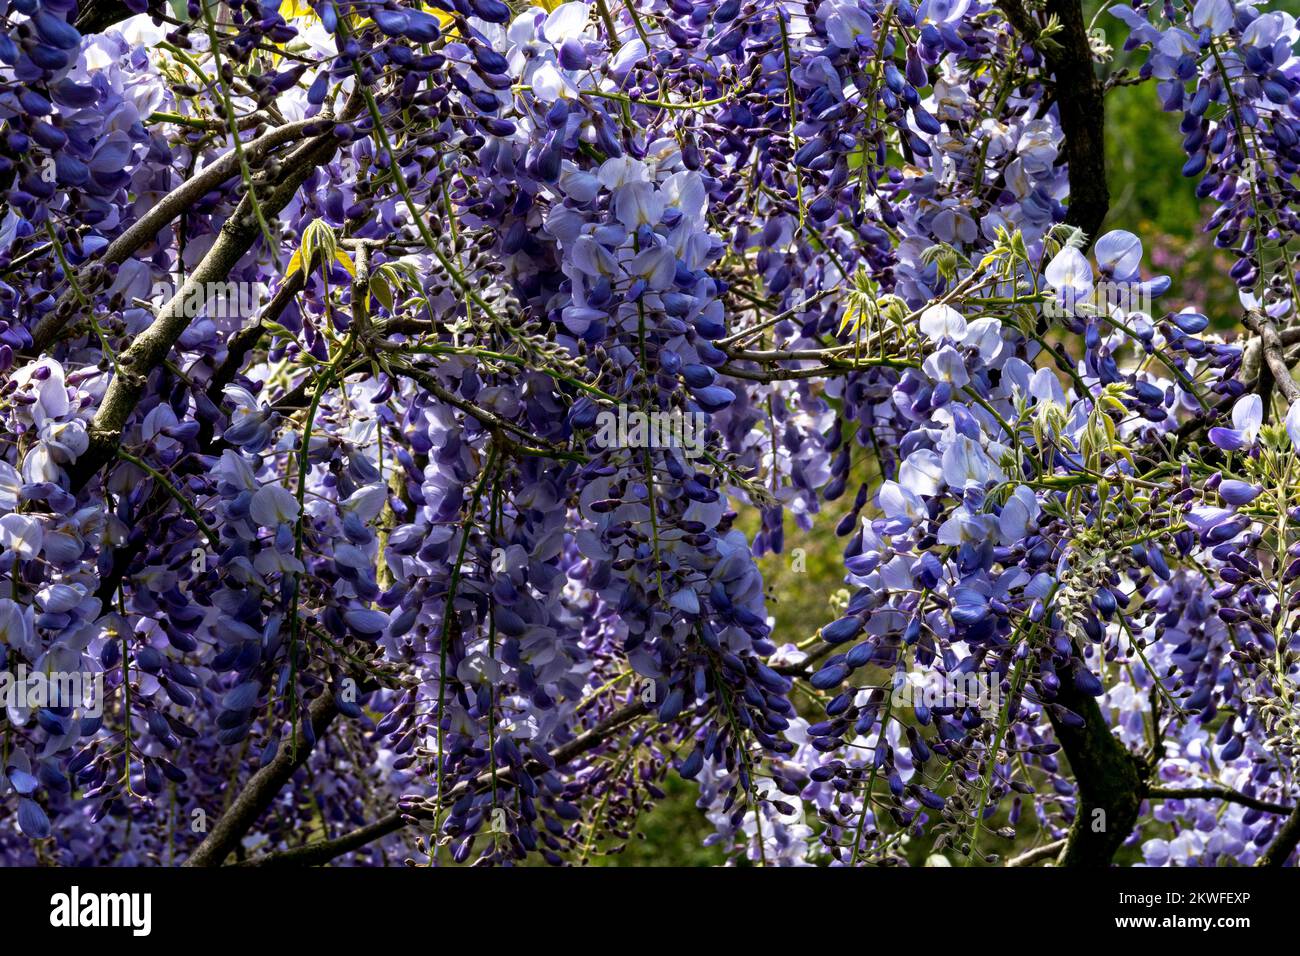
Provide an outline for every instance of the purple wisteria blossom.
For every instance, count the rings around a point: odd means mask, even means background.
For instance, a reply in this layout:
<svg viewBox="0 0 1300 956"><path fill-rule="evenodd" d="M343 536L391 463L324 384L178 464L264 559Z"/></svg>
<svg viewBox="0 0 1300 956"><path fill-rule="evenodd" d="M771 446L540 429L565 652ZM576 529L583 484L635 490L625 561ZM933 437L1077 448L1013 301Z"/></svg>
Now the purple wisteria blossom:
<svg viewBox="0 0 1300 956"><path fill-rule="evenodd" d="M1107 213L1099 135L1105 51L1089 45L1079 3L1062 3L1069 30L1019 2L861 0L506 4L497 0L196 0L166 14L130 0L112 24L83 36L75 0L7 0L0 25L0 674L75 675L93 695L5 696L0 792L0 861L17 864L219 866L229 861L444 865L583 864L620 853L676 776L687 782L726 860L785 865L1013 864L1020 839L1060 865L1292 863L1300 836L1294 585L1300 577L1300 386L1293 380L1300 105L1299 31L1291 15L1225 0L1113 7L1154 109L1180 114L1186 166L1242 297L1239 317L1160 307L1178 277L1153 273L1137 232L1099 228ZM787 545L788 521L841 542L842 576L819 619L783 623L763 569L807 558Z"/></svg>

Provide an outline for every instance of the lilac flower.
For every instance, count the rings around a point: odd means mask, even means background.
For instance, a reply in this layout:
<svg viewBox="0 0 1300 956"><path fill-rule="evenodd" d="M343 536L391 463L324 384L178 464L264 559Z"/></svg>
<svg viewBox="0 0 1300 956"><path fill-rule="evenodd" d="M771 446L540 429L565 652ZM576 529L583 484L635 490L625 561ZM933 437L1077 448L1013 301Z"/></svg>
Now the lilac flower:
<svg viewBox="0 0 1300 956"><path fill-rule="evenodd" d="M973 513L963 505L954 510L938 531L938 543L950 545L978 544L986 540L997 527L998 521L993 515Z"/></svg>
<svg viewBox="0 0 1300 956"><path fill-rule="evenodd" d="M824 0L818 15L825 21L828 36L835 45L846 50L854 49L860 42L869 43L873 35L873 22L871 16L854 0Z"/></svg>
<svg viewBox="0 0 1300 956"><path fill-rule="evenodd" d="M1296 450L1300 451L1300 403L1293 403L1288 410L1285 420L1285 427L1293 446Z"/></svg>
<svg viewBox="0 0 1300 956"><path fill-rule="evenodd" d="M1041 510L1041 506L1033 490L1024 485L1019 485L1014 491L1002 508L998 516L998 530L1002 544L1011 544L1024 538L1030 526L1038 517Z"/></svg>
<svg viewBox="0 0 1300 956"><path fill-rule="evenodd" d="M948 485L958 489L982 487L991 482L1003 480L1003 473L980 446L978 442L963 435L955 435L952 440L945 444L942 458L944 479Z"/></svg>
<svg viewBox="0 0 1300 956"><path fill-rule="evenodd" d="M1256 394L1248 394L1239 398L1233 407L1231 415L1233 428L1216 427L1209 430L1208 437L1217 446L1229 451L1235 451L1252 446L1262 424L1263 412L1262 399Z"/></svg>
<svg viewBox="0 0 1300 956"><path fill-rule="evenodd" d="M934 382L947 384L953 388L960 388L966 385L970 380L962 357L953 347L947 346L927 357L923 366L926 373Z"/></svg>
<svg viewBox="0 0 1300 956"><path fill-rule="evenodd" d="M271 439L271 413L265 406L260 404L248 390L238 386L228 385L223 393L233 406L230 425L223 436L227 441L249 452L256 452L264 449Z"/></svg>
<svg viewBox="0 0 1300 956"><path fill-rule="evenodd" d="M921 499L917 495L893 481L884 481L878 493L878 503L881 510L891 522L905 522L905 527L928 516Z"/></svg>
<svg viewBox="0 0 1300 956"><path fill-rule="evenodd" d="M1072 246L1066 246L1054 257L1045 270L1045 278L1056 293L1062 305L1071 311L1076 304L1087 301L1091 296L1094 290L1092 269L1083 253Z"/></svg>
<svg viewBox="0 0 1300 956"><path fill-rule="evenodd" d="M43 539L43 524L33 517L12 513L0 517L0 551L8 552L13 559L30 560L35 559L41 550Z"/></svg>
<svg viewBox="0 0 1300 956"><path fill-rule="evenodd" d="M260 525L273 528L280 525L291 525L297 520L299 513L298 502L292 493L279 484L267 484L260 488L252 497L249 508L250 517Z"/></svg>
<svg viewBox="0 0 1300 956"><path fill-rule="evenodd" d="M1122 230L1113 230L1101 236L1097 241L1095 248L1095 255L1099 270L1104 275L1116 281L1126 282L1135 280L1138 276L1138 267L1141 261L1142 253L1141 241L1132 233Z"/></svg>
<svg viewBox="0 0 1300 956"><path fill-rule="evenodd" d="M936 305L927 309L920 317L920 331L933 341L939 342L945 339L961 341L967 331L967 322L960 313L946 305Z"/></svg>
<svg viewBox="0 0 1300 956"><path fill-rule="evenodd" d="M1227 0L1197 0L1191 16L1191 24L1198 29L1207 29L1213 34L1224 33L1231 27L1233 19L1232 4Z"/></svg>
<svg viewBox="0 0 1300 956"><path fill-rule="evenodd" d="M1219 494L1228 504L1238 507L1249 503L1255 499L1263 490L1260 486L1237 480L1224 480L1218 487Z"/></svg>

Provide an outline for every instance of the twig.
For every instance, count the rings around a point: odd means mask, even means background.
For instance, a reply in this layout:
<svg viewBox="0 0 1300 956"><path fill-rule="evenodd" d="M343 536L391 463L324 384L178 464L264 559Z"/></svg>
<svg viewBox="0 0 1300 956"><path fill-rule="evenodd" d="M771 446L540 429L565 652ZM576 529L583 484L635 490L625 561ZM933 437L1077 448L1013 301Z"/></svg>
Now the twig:
<svg viewBox="0 0 1300 956"><path fill-rule="evenodd" d="M1300 387L1292 376L1284 354L1284 343L1273 321L1262 314L1253 310L1247 312L1243 319L1245 326L1259 336L1264 360L1275 384L1289 404L1300 401ZM1261 376L1261 388L1265 378ZM1268 395L1264 396L1266 404Z"/></svg>
<svg viewBox="0 0 1300 956"><path fill-rule="evenodd" d="M1045 859L1056 857L1065 846L1067 841L1064 838L1027 851L1007 861L1005 867L1023 867L1031 865Z"/></svg>
<svg viewBox="0 0 1300 956"><path fill-rule="evenodd" d="M1256 862L1256 866L1266 868L1278 868L1284 866L1300 842L1300 803L1286 819L1282 827L1262 857Z"/></svg>
<svg viewBox="0 0 1300 956"><path fill-rule="evenodd" d="M1153 787L1148 790L1147 797L1154 799L1215 799L1240 804L1247 807L1269 813L1285 815L1292 813L1292 807L1261 800L1227 787L1215 786L1192 788Z"/></svg>
<svg viewBox="0 0 1300 956"><path fill-rule="evenodd" d="M77 278L84 283L101 267L121 264L143 245L154 239L159 231L205 195L239 173L239 157L233 150L224 154L201 172L184 182L147 211L124 232L110 243L101 255L80 267ZM51 311L38 322L32 333L31 354L40 354L50 347L74 315L73 294L69 291L64 293ZM247 161L256 161L275 148L300 138L305 129L320 121L320 117L276 127L242 147Z"/></svg>
<svg viewBox="0 0 1300 956"><path fill-rule="evenodd" d="M585 456L539 439L525 428L488 410L482 408L455 395L426 370L407 364L395 364L390 367L393 373L411 378L441 401L476 419L508 447L520 453L538 455L567 460L586 460ZM518 438L511 438L507 432L514 434Z"/></svg>
<svg viewBox="0 0 1300 956"><path fill-rule="evenodd" d="M427 812L420 802L395 811L368 825L336 839L321 841L255 858L242 865L257 866L307 866L324 864L337 857L404 828ZM597 747L614 734L648 712L639 699L634 703L623 707L572 740L552 751L550 757L557 766L565 764ZM482 792L492 787L494 776L490 770L469 781L462 781L450 790L444 803L453 802L466 794ZM513 779L513 767L496 771L497 783ZM543 769L540 763L533 761L527 765L530 772Z"/></svg>

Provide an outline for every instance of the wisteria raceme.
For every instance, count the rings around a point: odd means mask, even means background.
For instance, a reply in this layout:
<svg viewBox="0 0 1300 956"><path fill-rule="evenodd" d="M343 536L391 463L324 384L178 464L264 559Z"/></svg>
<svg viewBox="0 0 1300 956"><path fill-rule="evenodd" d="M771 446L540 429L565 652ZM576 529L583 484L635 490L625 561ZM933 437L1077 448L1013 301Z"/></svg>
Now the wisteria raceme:
<svg viewBox="0 0 1300 956"><path fill-rule="evenodd" d="M944 0L691 0L190 2L184 16L130 1L101 33L81 33L75 0L7 0L0 23L0 428L0 646L5 674L74 675L91 693L7 696L0 773L0 861L13 864L218 866L227 863L583 864L620 851L678 776L691 788L728 861L776 865L1003 864L1032 844L1062 864L1223 865L1292 863L1300 833L1294 583L1300 576L1300 389L1289 372L1298 332L1293 256L1300 81L1293 16L1230 0L1114 8L1156 111L1181 113L1187 166L1242 298L1240 316L1206 315L1177 277L1155 274L1132 223L1107 223L1079 159L1091 148L1068 58L1108 71L1075 3L1051 19L1031 5ZM818 530L842 540L842 592L826 595L824 619L781 625L761 568L792 559L786 534Z"/></svg>

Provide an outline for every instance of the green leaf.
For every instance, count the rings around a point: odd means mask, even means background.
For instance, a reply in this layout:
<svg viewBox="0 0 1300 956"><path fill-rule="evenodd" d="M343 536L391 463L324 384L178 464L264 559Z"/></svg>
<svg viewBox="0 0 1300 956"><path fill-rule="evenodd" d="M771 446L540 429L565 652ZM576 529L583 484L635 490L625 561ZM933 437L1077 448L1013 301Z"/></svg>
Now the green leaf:
<svg viewBox="0 0 1300 956"><path fill-rule="evenodd" d="M394 300L392 290L388 282L383 275L378 273L371 276L369 292L387 311L392 312Z"/></svg>

